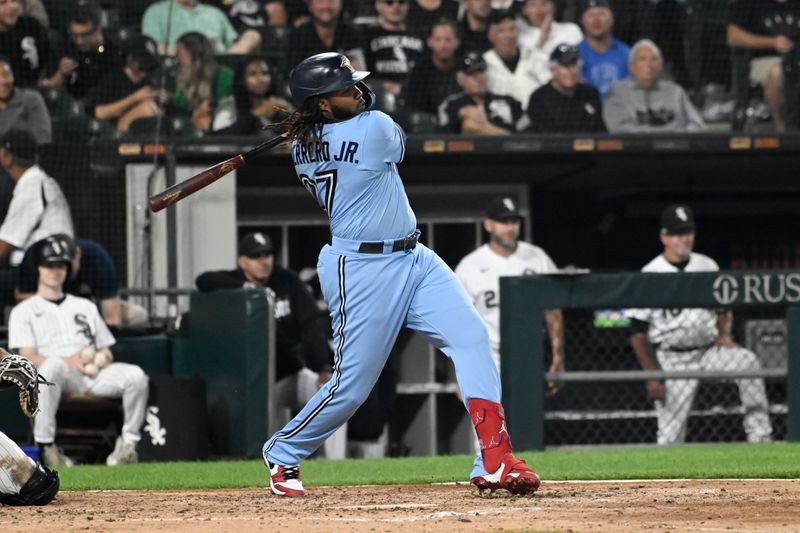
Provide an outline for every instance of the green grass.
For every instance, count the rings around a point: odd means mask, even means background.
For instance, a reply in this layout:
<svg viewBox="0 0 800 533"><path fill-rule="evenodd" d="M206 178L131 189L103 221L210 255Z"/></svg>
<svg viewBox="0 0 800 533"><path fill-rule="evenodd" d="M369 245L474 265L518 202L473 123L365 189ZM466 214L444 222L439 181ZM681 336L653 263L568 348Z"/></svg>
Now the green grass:
<svg viewBox="0 0 800 533"><path fill-rule="evenodd" d="M685 478L800 478L800 444L778 443L757 445L736 444L657 447L610 448L519 453L546 480L579 480ZM119 489L148 490L263 487L267 484L266 472L260 460L203 462L149 463L110 468L103 466L83 466L60 470L63 490ZM467 456L441 456L435 457L336 461L315 460L305 461L301 467L305 486L335 485L404 484L466 481L473 459Z"/></svg>

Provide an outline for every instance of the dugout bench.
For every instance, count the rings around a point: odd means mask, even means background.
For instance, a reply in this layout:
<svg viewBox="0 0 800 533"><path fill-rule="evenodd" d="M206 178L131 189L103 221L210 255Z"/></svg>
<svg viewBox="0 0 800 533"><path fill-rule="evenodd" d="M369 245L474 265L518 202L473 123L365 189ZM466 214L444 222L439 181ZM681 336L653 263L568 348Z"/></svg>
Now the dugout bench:
<svg viewBox="0 0 800 533"><path fill-rule="evenodd" d="M159 437L149 434L147 427L154 414L159 417L154 433L166 429L166 441L181 439L176 448L185 452L189 449L193 458L204 458L210 453L216 456L259 457L263 443L268 436L269 402L268 380L274 375L274 324L271 299L265 291L237 290L191 294L190 331L186 338L161 335L118 338L113 350L116 361L137 364L151 377L151 404L154 390L162 390L162 396L170 396L169 387L178 389L168 402L179 414L171 419L180 425L191 419L197 434L180 430L171 431L166 421L170 416L163 411L154 413L150 404L139 450L142 460L159 459L158 449L148 451L146 440ZM90 444L97 459L112 448L121 423L121 401L80 396L63 400L58 416L68 415L60 426L56 442L71 441L81 448ZM0 393L0 428L13 439L21 442L30 439L30 424L17 405L17 393ZM197 406L197 386L190 386L198 381L205 383L201 395L207 399L203 409ZM190 402L185 402L187 394L195 398ZM90 418L95 422L87 425Z"/></svg>

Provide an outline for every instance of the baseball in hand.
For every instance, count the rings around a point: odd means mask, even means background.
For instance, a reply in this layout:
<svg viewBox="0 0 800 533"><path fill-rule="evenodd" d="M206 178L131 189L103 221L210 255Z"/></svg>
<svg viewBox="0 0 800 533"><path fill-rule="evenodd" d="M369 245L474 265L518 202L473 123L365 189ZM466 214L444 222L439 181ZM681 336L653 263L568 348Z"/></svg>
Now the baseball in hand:
<svg viewBox="0 0 800 533"><path fill-rule="evenodd" d="M81 350L79 354L82 362L85 364L93 362L95 355L95 349L90 346L86 346Z"/></svg>
<svg viewBox="0 0 800 533"><path fill-rule="evenodd" d="M93 363L100 369L107 367L111 361L109 353L104 351L99 351L94 354Z"/></svg>
<svg viewBox="0 0 800 533"><path fill-rule="evenodd" d="M90 377L94 377L98 374L99 370L99 368L93 363L89 363L84 365L83 370L84 370L84 374Z"/></svg>

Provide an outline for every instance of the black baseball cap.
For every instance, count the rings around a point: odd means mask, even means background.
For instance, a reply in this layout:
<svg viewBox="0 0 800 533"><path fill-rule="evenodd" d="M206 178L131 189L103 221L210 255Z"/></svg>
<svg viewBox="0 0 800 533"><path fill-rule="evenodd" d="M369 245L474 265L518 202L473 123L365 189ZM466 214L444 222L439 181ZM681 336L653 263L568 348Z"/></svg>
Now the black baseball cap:
<svg viewBox="0 0 800 533"><path fill-rule="evenodd" d="M696 227L693 210L685 204L674 204L669 206L662 212L661 219L661 232L665 234L680 234L695 231Z"/></svg>
<svg viewBox="0 0 800 533"><path fill-rule="evenodd" d="M481 53L474 51L469 51L462 58L459 70L466 74L472 74L476 72L487 71L487 65Z"/></svg>
<svg viewBox="0 0 800 533"><path fill-rule="evenodd" d="M588 10L595 7L603 7L611 10L610 3L606 0L584 0L582 5L581 14Z"/></svg>
<svg viewBox="0 0 800 533"><path fill-rule="evenodd" d="M252 257L264 253L274 254L275 250L271 238L267 235L260 232L256 232L245 235L239 242L238 247L238 255Z"/></svg>
<svg viewBox="0 0 800 533"><path fill-rule="evenodd" d="M125 54L131 56L138 64L140 69L144 72L153 72L159 67L158 48L156 43L152 38L136 33L128 36L123 45Z"/></svg>
<svg viewBox="0 0 800 533"><path fill-rule="evenodd" d="M35 161L38 153L37 144L35 139L32 134L27 131L18 129L12 129L2 136L0 140L0 146L18 158L28 161Z"/></svg>
<svg viewBox="0 0 800 533"><path fill-rule="evenodd" d="M502 22L506 20L516 21L515 15L509 10L505 9L501 9L499 10L492 10L489 16L488 22L489 26Z"/></svg>
<svg viewBox="0 0 800 533"><path fill-rule="evenodd" d="M558 64L562 66L570 66L581 60L580 52L576 46L564 43L561 43L555 47L550 56L550 61Z"/></svg>
<svg viewBox="0 0 800 533"><path fill-rule="evenodd" d="M520 213L516 204L510 197L500 197L491 201L486 210L486 217L489 219L499 221L505 221L513 219L517 219L521 220L523 217Z"/></svg>

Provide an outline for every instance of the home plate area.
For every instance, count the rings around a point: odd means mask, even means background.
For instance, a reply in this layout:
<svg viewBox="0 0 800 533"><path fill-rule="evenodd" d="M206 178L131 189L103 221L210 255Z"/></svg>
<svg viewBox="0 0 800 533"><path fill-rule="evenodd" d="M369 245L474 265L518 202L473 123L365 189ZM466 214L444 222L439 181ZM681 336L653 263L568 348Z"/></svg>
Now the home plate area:
<svg viewBox="0 0 800 533"><path fill-rule="evenodd" d="M533 497L513 497L500 491L491 497L481 496L468 484L338 487L309 487L306 498L284 499L270 496L267 489L182 491L97 491L60 493L53 504L36 508L0 507L0 528L4 533L14 531L234 531L241 533L252 531L351 532L386 532L403 531L426 532L552 531L601 532L677 531L800 532L800 480L681 480L659 481L638 480L611 482L546 482Z"/></svg>

